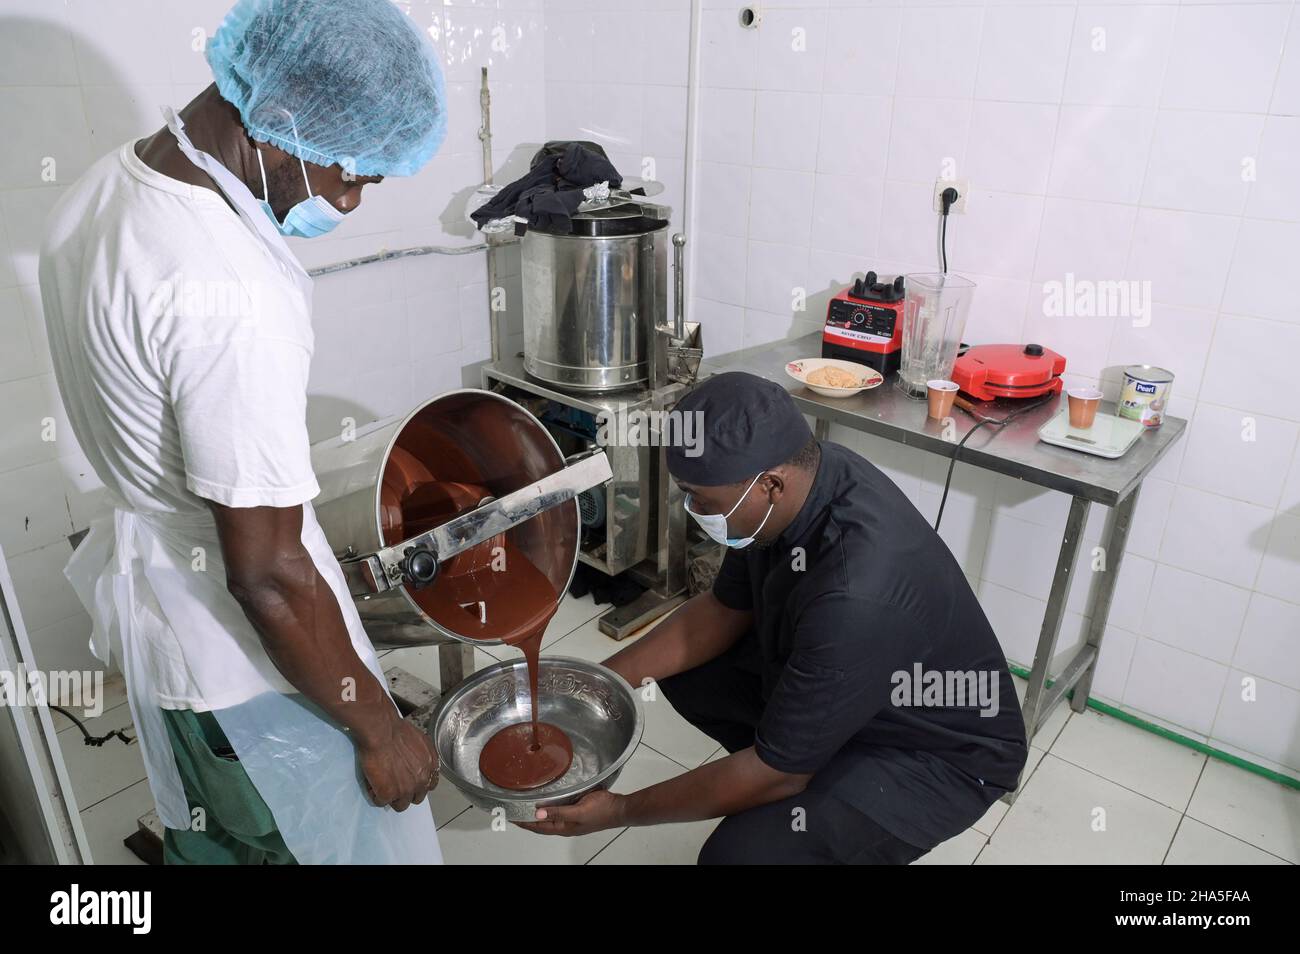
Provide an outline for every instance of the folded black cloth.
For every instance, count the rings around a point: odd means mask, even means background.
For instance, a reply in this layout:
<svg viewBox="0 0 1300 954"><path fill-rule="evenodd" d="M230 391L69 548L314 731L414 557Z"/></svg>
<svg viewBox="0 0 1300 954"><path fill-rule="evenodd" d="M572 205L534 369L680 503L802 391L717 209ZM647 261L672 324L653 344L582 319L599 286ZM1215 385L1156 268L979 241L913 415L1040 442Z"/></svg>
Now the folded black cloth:
<svg viewBox="0 0 1300 954"><path fill-rule="evenodd" d="M613 189L622 185L622 177L597 144L558 141L548 143L534 156L528 173L505 187L489 202L472 213L471 217L479 227L490 221L516 215L527 220L527 227L560 234L572 233L572 218L583 199L583 189L606 180ZM521 234L524 230L521 223L515 230Z"/></svg>
<svg viewBox="0 0 1300 954"><path fill-rule="evenodd" d="M583 189L558 190L548 185L538 185L524 192L515 207L514 214L526 219L528 228L567 235L573 231L572 219L583 199ZM516 233L522 233L521 223L516 223Z"/></svg>

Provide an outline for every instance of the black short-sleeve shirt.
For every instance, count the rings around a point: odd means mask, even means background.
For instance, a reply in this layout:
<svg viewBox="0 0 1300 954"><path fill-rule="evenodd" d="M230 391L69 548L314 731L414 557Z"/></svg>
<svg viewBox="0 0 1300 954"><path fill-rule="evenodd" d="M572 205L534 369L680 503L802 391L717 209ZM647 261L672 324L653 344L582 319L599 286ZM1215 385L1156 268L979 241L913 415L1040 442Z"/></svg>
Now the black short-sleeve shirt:
<svg viewBox="0 0 1300 954"><path fill-rule="evenodd" d="M712 593L728 608L753 610L756 650L761 662L764 708L756 733L756 752L765 763L781 771L814 774L810 786L827 786L898 837L925 848L965 830L998 797L1015 786L1028 754L1022 714L1000 645L965 576L945 544L893 482L869 462L841 445L822 441L819 468L801 512L771 545L727 552Z"/></svg>

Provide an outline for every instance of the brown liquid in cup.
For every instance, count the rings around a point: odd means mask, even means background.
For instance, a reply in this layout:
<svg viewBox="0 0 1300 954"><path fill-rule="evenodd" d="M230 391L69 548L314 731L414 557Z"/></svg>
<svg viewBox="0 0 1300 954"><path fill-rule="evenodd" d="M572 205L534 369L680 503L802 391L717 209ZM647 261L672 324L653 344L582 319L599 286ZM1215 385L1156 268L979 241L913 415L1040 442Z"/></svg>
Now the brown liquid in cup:
<svg viewBox="0 0 1300 954"><path fill-rule="evenodd" d="M1092 427L1095 421L1100 401L1100 397L1088 399L1067 393L1068 418L1070 427L1078 429L1088 429Z"/></svg>
<svg viewBox="0 0 1300 954"><path fill-rule="evenodd" d="M500 787L513 790L535 789L565 775L573 759L572 743L560 727L538 721L538 669L542 635L558 607L558 593L550 579L503 533L452 558L440 567L438 577L428 587L407 592L427 615L463 635L478 639L500 639L523 652L528 666L532 720L498 730L481 751L479 765L484 778ZM394 446L381 485L381 518L385 543L390 545L425 531L477 506L491 492L484 486L465 481L438 481L419 460L399 446ZM436 453L464 456L448 442L438 442Z"/></svg>
<svg viewBox="0 0 1300 954"><path fill-rule="evenodd" d="M957 394L956 389L947 390L930 387L927 383L928 416L932 419L941 421L950 414Z"/></svg>

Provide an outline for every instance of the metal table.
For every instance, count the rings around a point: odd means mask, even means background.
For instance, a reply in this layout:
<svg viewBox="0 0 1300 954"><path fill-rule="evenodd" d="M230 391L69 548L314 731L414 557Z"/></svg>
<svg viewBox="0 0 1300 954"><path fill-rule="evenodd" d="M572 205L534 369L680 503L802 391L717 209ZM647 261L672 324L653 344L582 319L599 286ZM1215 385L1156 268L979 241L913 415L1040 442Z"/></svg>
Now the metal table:
<svg viewBox="0 0 1300 954"><path fill-rule="evenodd" d="M1022 710L1030 740L1069 692L1073 711L1082 712L1086 705L1139 492L1144 478L1185 430L1186 420L1166 417L1162 426L1143 433L1123 457L1112 460L1043 443L1037 439L1037 429L1059 411L1060 404L1053 402L1022 415L1003 427L984 427L961 448L959 461L1070 495L1072 499ZM825 440L831 422L951 459L958 442L977 424L971 416L954 407L951 429L927 417L927 402L908 399L890 379L878 387L847 399L824 398L790 378L783 369L787 362L821 354L820 332L803 337L754 347L703 362L700 377L725 371L746 371L785 386L801 411L816 418L816 436ZM1108 558L1101 574L1084 644L1048 688L1047 669L1056 647L1084 527L1092 502L1114 509L1101 541ZM1014 406L999 405L989 416L1001 417ZM1103 403L1103 410L1113 412L1114 404Z"/></svg>

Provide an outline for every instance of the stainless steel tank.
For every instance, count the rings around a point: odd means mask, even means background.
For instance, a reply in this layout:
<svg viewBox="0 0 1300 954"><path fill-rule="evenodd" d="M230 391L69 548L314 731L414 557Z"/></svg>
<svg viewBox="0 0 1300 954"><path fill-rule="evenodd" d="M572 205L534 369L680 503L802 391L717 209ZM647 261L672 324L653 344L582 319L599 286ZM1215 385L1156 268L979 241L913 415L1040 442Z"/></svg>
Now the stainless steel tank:
<svg viewBox="0 0 1300 954"><path fill-rule="evenodd" d="M521 241L523 304L524 367L529 375L568 391L598 393L645 386L649 379L650 334L667 320L667 212L663 207L633 204L576 215L573 219L574 233L561 235L530 229Z"/></svg>
<svg viewBox="0 0 1300 954"><path fill-rule="evenodd" d="M439 523L450 513L465 513L564 470L567 462L552 436L532 414L512 400L485 390L448 391L403 415L312 446L312 461L322 491L313 504L318 521L346 573L355 559L401 542L426 529L415 525L407 503L429 488L452 507L432 523ZM431 583L422 588L400 582L380 592L353 595L362 621L376 648L397 648L450 642L499 643L500 639L483 639L474 612L495 612L502 605L473 608L448 596L466 576L488 570L480 551L486 544L446 560ZM545 574L558 602L567 590L578 558L579 518L577 501L570 499L530 517L489 542L506 545L529 562L527 569ZM519 563L506 567L506 582Z"/></svg>

